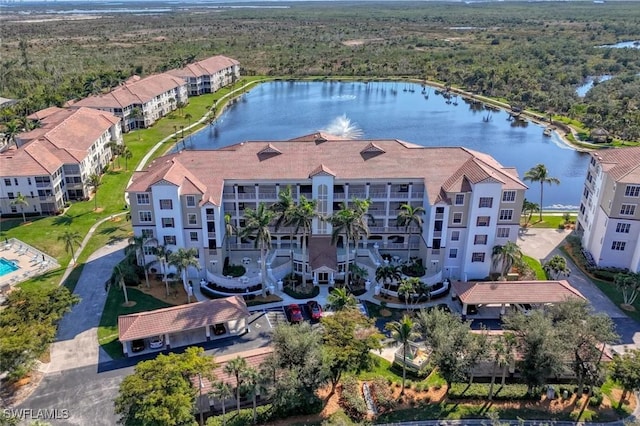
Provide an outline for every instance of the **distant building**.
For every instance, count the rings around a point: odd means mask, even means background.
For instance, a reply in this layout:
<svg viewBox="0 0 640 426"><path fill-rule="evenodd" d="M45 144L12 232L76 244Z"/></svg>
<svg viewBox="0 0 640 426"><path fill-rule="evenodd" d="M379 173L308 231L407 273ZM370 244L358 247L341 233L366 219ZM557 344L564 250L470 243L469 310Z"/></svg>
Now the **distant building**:
<svg viewBox="0 0 640 426"><path fill-rule="evenodd" d="M35 113L27 118L38 121L40 127L14 136L18 149L13 145L7 147L0 155L0 212L5 213L20 213L22 208L11 203L20 194L24 195L29 203L24 208L25 213L54 214L61 210L66 201L88 197L90 188L87 184L88 177L92 174L100 174L111 158L111 151L107 144L111 142L122 143L122 136L118 117L108 113L87 108L67 109L53 107Z"/></svg>
<svg viewBox="0 0 640 426"><path fill-rule="evenodd" d="M194 96L206 93L213 93L217 91L221 88L234 82L240 78L240 63L236 60L221 55L217 55L188 65L184 68L167 71L170 74L184 79L188 84L188 90L189 96Z"/></svg>
<svg viewBox="0 0 640 426"><path fill-rule="evenodd" d="M371 235L360 243L359 257L378 250L406 255L408 249L422 260L430 277L437 282L444 277L477 279L487 277L491 270L491 256L494 245L516 241L525 188L514 168L504 167L489 155L464 148L448 147L425 147L397 140L344 140L321 132L286 141L250 141L215 150L181 152L158 158L144 170L135 173L128 189L134 234L151 238L173 251L179 248L196 248L204 275L212 282L227 256L226 238L231 238L230 250L255 250L253 242L226 235L225 215L230 215L232 224L239 228L245 227L245 209L255 209L259 203L271 204L278 201L278 193L290 185L295 200L303 196L318 201L318 213L327 217L355 197L371 199L369 228ZM300 254L301 233L290 242L290 228L272 229L272 248L276 250L294 248L294 267L296 272L313 278L318 283L327 284L344 275L347 260L344 254L345 242L340 238L329 260L329 249L324 242L333 230L328 222L314 218L306 260ZM423 229L411 228L412 238L396 222L403 203L425 208ZM148 263L155 259L150 247L146 250Z"/></svg>
<svg viewBox="0 0 640 426"><path fill-rule="evenodd" d="M640 234L640 154L640 147L600 150L592 153L587 172L578 218L578 231L580 232L583 248L591 254L593 263L601 267L614 267L627 268L635 272L640 272L640 244L637 239Z"/></svg>
<svg viewBox="0 0 640 426"><path fill-rule="evenodd" d="M159 119L177 108L180 103L184 104L188 103L187 83L182 79L166 73L141 78L137 76L133 76L124 83L105 94L92 96L66 104L72 108L85 107L107 111L122 119L122 129L125 133L133 129L150 127Z"/></svg>

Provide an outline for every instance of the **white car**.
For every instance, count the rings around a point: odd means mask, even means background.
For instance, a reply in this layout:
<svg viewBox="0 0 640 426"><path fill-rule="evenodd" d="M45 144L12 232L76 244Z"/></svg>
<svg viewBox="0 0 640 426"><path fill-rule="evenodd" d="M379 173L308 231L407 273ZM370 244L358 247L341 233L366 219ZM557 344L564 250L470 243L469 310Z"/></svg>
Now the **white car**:
<svg viewBox="0 0 640 426"><path fill-rule="evenodd" d="M152 349L158 349L163 347L164 345L164 337L162 336L154 336L149 339L149 347Z"/></svg>

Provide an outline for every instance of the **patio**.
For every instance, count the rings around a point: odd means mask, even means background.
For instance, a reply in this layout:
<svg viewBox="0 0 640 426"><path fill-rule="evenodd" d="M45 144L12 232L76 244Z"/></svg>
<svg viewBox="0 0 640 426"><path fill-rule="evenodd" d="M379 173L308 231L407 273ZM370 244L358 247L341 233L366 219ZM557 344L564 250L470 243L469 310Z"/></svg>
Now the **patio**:
<svg viewBox="0 0 640 426"><path fill-rule="evenodd" d="M4 299L4 295L14 286L33 277L44 273L49 270L58 268L60 266L55 259L39 250L15 238L12 238L5 241L0 252L0 258L4 259L6 265L12 264L17 268L0 276L0 302Z"/></svg>

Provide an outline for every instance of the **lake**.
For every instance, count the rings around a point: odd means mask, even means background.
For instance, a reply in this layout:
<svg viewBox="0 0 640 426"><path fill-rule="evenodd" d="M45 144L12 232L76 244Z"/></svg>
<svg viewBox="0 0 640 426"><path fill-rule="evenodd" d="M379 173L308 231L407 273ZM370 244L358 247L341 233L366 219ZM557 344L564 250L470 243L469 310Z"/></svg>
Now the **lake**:
<svg viewBox="0 0 640 426"><path fill-rule="evenodd" d="M510 115L504 111L489 111L481 105L468 103L460 98L446 99L432 88L424 89L418 84L382 82L367 83L355 82L271 82L262 84L245 94L225 111L214 124L191 136L187 142L189 149L213 149L248 140L283 140L326 129L331 125L342 124L340 119L343 115L360 129L366 139L394 138L426 146L463 146L490 154L505 166L515 166L521 176L538 163L545 164L551 175L560 179L561 185L544 186L544 209L578 209L589 156L569 148L555 133L550 137L543 136L543 126L509 121ZM532 183L525 197L539 203L539 183Z"/></svg>

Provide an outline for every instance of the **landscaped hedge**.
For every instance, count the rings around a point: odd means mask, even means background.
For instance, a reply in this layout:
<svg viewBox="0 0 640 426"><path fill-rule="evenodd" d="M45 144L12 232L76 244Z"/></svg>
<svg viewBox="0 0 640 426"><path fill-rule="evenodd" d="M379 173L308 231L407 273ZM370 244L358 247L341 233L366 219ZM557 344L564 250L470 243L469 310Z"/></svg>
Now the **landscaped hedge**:
<svg viewBox="0 0 640 426"><path fill-rule="evenodd" d="M339 402L348 416L355 420L360 420L364 419L367 413L367 406L361 391L359 382L353 377L345 377L342 382L342 388Z"/></svg>
<svg viewBox="0 0 640 426"><path fill-rule="evenodd" d="M449 390L448 397L451 399L486 399L489 393L490 383L473 383L470 385L467 383L453 383ZM533 396L527 393L527 386L524 384L507 384L503 386L496 382L493 389L494 395L494 400L502 400L509 401L538 399L536 395Z"/></svg>
<svg viewBox="0 0 640 426"><path fill-rule="evenodd" d="M392 389L389 383L384 377L379 377L375 379L370 383L372 396L378 409L384 410L388 410L393 409L395 405L395 401L393 395Z"/></svg>
<svg viewBox="0 0 640 426"><path fill-rule="evenodd" d="M320 291L320 290L319 286L314 286L312 291L311 292L311 293L306 292L304 293L292 290L294 289L290 287L284 287L283 290L286 294L295 299L307 299L317 297Z"/></svg>

